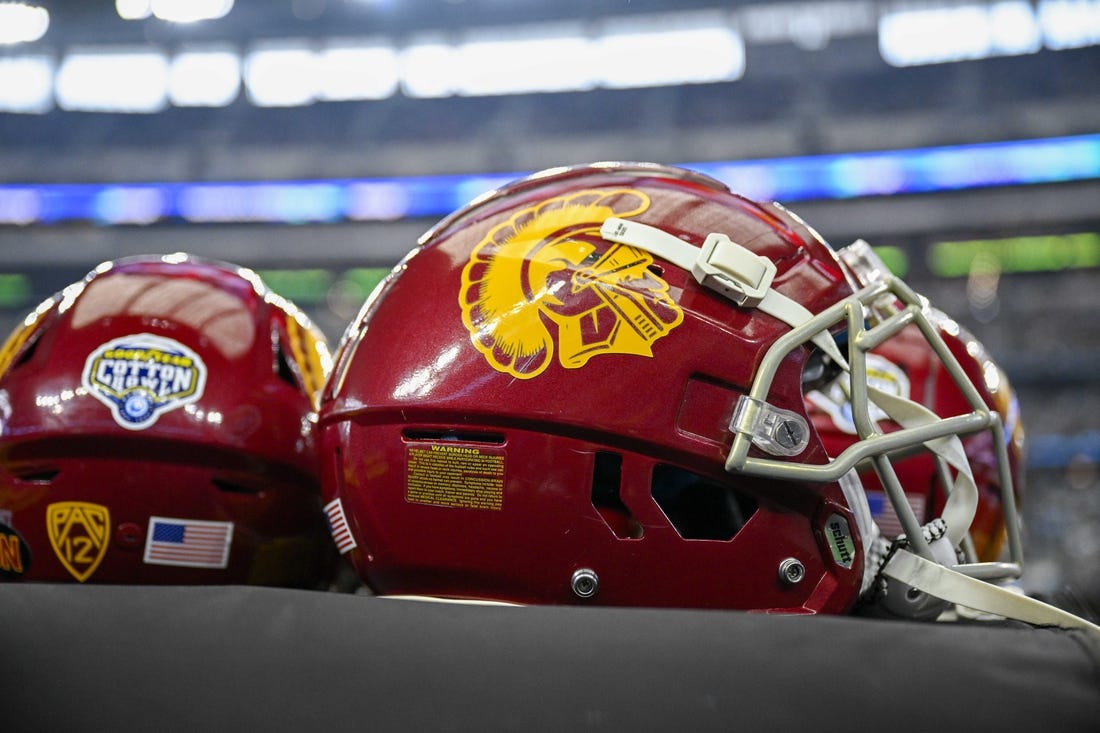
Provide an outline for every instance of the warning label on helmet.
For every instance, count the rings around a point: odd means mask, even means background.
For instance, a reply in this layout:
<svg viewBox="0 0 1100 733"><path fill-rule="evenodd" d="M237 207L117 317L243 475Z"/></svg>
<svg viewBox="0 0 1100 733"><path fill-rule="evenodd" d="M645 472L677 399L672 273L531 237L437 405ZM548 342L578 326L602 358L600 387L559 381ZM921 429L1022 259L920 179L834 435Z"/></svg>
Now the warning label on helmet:
<svg viewBox="0 0 1100 733"><path fill-rule="evenodd" d="M428 443L408 446L406 498L409 502L459 508L501 510L505 470L504 450L447 443Z"/></svg>

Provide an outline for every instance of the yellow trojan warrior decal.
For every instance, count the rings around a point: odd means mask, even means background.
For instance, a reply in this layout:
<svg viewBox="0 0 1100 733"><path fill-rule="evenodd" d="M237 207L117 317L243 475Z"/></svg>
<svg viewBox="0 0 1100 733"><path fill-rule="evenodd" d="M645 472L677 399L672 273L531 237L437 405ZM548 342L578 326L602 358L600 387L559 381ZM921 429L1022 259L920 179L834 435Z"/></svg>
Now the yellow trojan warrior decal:
<svg viewBox="0 0 1100 733"><path fill-rule="evenodd" d="M629 189L583 191L549 200L519 212L490 231L475 248L462 273L462 286L459 297L464 323L475 346L494 369L525 380L544 372L554 356L556 331L559 364L568 369L583 367L594 355L610 353L652 356L652 344L682 323L683 313L668 294L668 284L648 269L654 262L649 254L633 247L608 242L599 236L600 224L610 216L630 217L648 209L650 199L642 192Z"/></svg>

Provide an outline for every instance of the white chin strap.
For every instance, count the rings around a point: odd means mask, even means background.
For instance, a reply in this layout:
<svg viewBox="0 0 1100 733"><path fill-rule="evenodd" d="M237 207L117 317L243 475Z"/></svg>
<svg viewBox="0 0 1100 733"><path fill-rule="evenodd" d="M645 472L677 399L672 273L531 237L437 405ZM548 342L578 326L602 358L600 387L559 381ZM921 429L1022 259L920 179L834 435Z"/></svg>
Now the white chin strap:
<svg viewBox="0 0 1100 733"><path fill-rule="evenodd" d="M929 595L960 606L1037 625L1084 629L1100 639L1100 627L1052 606L954 570L943 563L946 549L950 557L967 536L978 502L978 490L961 441L956 433L942 434L935 427L945 421L919 403L867 386L862 394L905 431L913 431L919 442L956 472L955 482L947 497L941 519L946 528L945 535L927 542L904 496L890 497L910 538L888 549L866 547L868 557L886 555L878 574ZM770 286L777 270L773 262L719 233L710 233L700 249L659 228L611 216L601 226L601 236L606 240L639 248L692 273L697 282L745 308L755 308L799 330L816 318L822 326L808 338L848 374L850 389L852 368L827 331L830 323ZM726 470L797 480L839 480L861 459L871 458L879 469L894 474L886 454L888 447L877 453L851 447L827 467L811 467L770 460L751 459L731 451ZM754 384L753 395L741 398L758 406L739 404L733 430L744 433L751 431L736 422L741 414L751 421L767 414L768 406ZM860 442L868 442L864 431L878 431L868 414ZM853 359L858 354L861 368L864 356L859 343L851 343ZM886 436L878 434L871 436L882 444ZM882 292L888 292L884 282L879 284Z"/></svg>
<svg viewBox="0 0 1100 733"><path fill-rule="evenodd" d="M756 254L722 234L712 233L705 240L702 248L698 248L658 228L630 220L609 217L601 227L601 236L606 240L640 248L690 272L700 284L721 294L740 306L756 308L793 327L801 326L814 316L802 305L770 287L777 269L772 261ZM813 336L812 341L838 363L845 363L844 357L828 334L823 331Z"/></svg>

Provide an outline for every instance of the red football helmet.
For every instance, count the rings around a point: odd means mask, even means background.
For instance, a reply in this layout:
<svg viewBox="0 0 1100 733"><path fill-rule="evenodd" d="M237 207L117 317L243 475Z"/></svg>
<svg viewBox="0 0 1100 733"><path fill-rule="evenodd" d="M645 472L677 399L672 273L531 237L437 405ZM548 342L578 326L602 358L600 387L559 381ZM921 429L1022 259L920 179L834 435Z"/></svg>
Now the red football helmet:
<svg viewBox="0 0 1100 733"><path fill-rule="evenodd" d="M0 350L0 577L25 580L181 584L243 583L311 587L323 584L335 557L321 509L313 429L315 398L331 364L323 335L291 304L268 290L254 272L180 254L161 257L133 257L104 264L33 311Z"/></svg>
<svg viewBox="0 0 1100 733"><path fill-rule="evenodd" d="M343 337L322 401L319 422L323 493L338 546L375 593L523 602L732 608L803 613L849 611L874 577L915 556L913 563L952 564L977 500L956 436L1000 429L999 416L982 401L957 362L944 368L970 404L965 414L942 419L898 399L886 406L905 428L885 434L868 415L879 394L868 387L864 352L927 317L920 297L892 277L856 291L845 267L821 237L785 209L740 198L713 179L679 169L646 164L602 164L540 173L483 197L435 226L372 294ZM962 478L934 526L921 528L910 511L902 523L915 539L868 553L876 534L855 467L867 460L888 473L892 456L928 449ZM810 421L803 395L840 371L848 374L860 439L832 455ZM886 296L900 300L898 312L870 322L871 306ZM936 347L936 356L953 363L951 350ZM921 329L926 339L938 341L934 328Z"/></svg>
<svg viewBox="0 0 1100 733"><path fill-rule="evenodd" d="M942 312L927 308L928 319L976 387L986 405L997 412L1004 427L1009 467L1015 494L1003 502L1001 481L990 431L965 435L962 440L980 494L966 549L972 560L992 562L1002 559L1007 535L1009 561L1021 563L1017 507L1024 485L1025 437L1016 396L1006 375L972 334ZM972 408L916 325L911 325L866 355L868 379L880 390L915 401L942 417L962 415ZM925 524L941 514L953 480L927 451L893 461L897 477L918 520ZM807 393L809 415L829 454L838 455L858 438L843 380L839 378ZM891 539L904 531L876 473L868 467L860 472L874 520L885 535ZM886 268L864 241L859 241L840 251L841 263L852 264L852 275L861 287L872 283ZM884 432L900 428L880 411L876 413Z"/></svg>

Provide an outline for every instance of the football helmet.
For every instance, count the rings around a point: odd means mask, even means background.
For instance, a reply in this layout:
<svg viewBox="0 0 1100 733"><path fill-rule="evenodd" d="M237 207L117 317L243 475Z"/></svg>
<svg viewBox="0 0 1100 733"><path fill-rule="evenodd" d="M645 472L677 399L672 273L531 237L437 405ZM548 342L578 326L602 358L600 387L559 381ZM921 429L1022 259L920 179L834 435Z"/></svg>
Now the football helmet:
<svg viewBox="0 0 1100 733"><path fill-rule="evenodd" d="M968 590L943 595L970 600L989 584L973 577L1003 572L979 563L969 576L950 569L975 511L976 488L958 436L988 431L1004 486L1011 486L1000 414L990 409L929 320L923 300L893 276L860 287L823 238L782 206L742 198L707 176L661 165L610 163L544 171L485 195L434 226L371 294L340 342L318 417L323 494L337 546L375 593L523 603L584 603L738 609L799 613L846 613L880 576L902 579L904 592L920 595L945 584L940 568ZM916 325L969 405L964 414L941 417L917 403L881 393L868 383L866 353L911 325ZM928 450L957 477L940 515L922 527L898 488L892 458ZM805 394L843 372L858 435L851 445L832 456L808 416ZM879 538L856 469L866 463L881 473L907 536L890 543ZM872 404L902 428L884 431L872 416Z"/></svg>
<svg viewBox="0 0 1100 733"><path fill-rule="evenodd" d="M139 584L196 584L241 583L305 587L322 586L336 558L321 509L313 427L317 395L332 362L324 336L299 309L271 291L249 270L184 254L127 258L105 263L40 306L25 319L0 350L0 576L9 579Z"/></svg>

